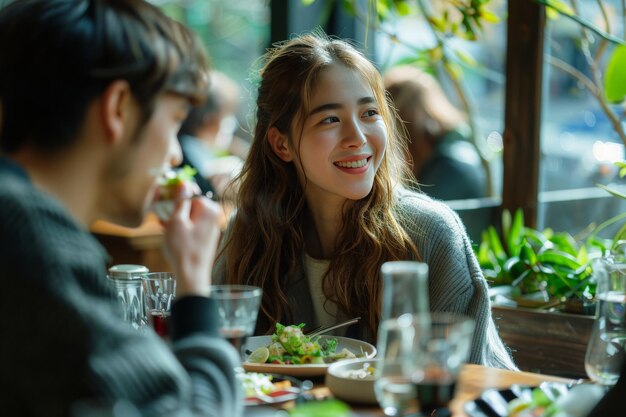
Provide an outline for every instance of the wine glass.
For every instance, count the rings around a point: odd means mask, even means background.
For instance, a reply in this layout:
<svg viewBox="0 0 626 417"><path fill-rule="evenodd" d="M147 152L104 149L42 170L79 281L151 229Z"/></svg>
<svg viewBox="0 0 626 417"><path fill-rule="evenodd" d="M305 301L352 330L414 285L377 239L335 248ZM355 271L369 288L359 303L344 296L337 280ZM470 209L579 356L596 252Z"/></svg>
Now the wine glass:
<svg viewBox="0 0 626 417"><path fill-rule="evenodd" d="M377 347L378 355L381 359L376 367L374 389L377 400L382 409L385 416L404 416L417 411L416 387L411 379L416 370L413 358L413 350L415 331L411 314L381 321L378 332L378 342Z"/></svg>
<svg viewBox="0 0 626 417"><path fill-rule="evenodd" d="M596 316L591 337L588 343L585 359L585 368L588 375L594 382L607 388L614 385L619 378L621 369L626 355L625 349L626 345L626 257L619 255L613 255L595 261L593 265L594 277L597 283L596 296L597 301L596 308Z"/></svg>
<svg viewBox="0 0 626 417"><path fill-rule="evenodd" d="M243 347L248 336L252 335L254 332L262 295L262 289L258 287L245 285L216 285L211 287L210 297L216 301L218 310L219 322L219 330L222 336L230 342L243 357Z"/></svg>
<svg viewBox="0 0 626 417"><path fill-rule="evenodd" d="M455 394L456 384L460 370L467 360L471 347L475 324L474 320L466 316L450 313L436 312L431 314L413 316L413 321L415 332L413 351L413 357L415 362L411 379L415 387L416 398L420 412L424 415L432 415L435 410L448 407Z"/></svg>
<svg viewBox="0 0 626 417"><path fill-rule="evenodd" d="M167 321L171 314L171 309L173 301L175 297L176 286L176 282L172 273L168 272L152 272L144 275L142 279L146 313L148 317L148 321L156 333L160 336L165 338L169 335Z"/></svg>

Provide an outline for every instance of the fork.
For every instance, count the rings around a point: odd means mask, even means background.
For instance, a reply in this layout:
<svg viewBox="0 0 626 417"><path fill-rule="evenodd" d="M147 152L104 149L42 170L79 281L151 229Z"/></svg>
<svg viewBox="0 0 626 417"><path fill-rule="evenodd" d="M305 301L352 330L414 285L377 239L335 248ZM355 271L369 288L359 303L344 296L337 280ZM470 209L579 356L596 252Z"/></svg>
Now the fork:
<svg viewBox="0 0 626 417"><path fill-rule="evenodd" d="M350 325L359 321L361 317L356 317L334 325L324 327L320 326L308 332L306 336L310 338L316 336L323 334L335 329Z"/></svg>

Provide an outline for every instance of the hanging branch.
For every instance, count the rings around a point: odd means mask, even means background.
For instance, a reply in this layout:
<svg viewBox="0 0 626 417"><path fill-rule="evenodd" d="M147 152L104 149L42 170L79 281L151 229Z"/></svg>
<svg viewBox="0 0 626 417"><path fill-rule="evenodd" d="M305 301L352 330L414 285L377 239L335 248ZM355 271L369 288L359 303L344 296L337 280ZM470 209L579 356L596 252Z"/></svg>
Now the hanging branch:
<svg viewBox="0 0 626 417"><path fill-rule="evenodd" d="M582 26L590 30L602 38L614 43L626 46L626 42L618 37L617 37L598 28L594 25L586 20L574 14L565 13L552 5L552 2L549 0L534 0L539 4L549 7L555 11L560 15L570 19L578 23Z"/></svg>
<svg viewBox="0 0 626 417"><path fill-rule="evenodd" d="M584 85L596 100L609 120L614 130L617 134L624 145L626 146L626 133L619 117L611 108L607 102L602 86L603 80L603 75L599 65L607 49L609 42L608 37L602 36L595 54L591 53L589 42L590 35L589 30L597 34L602 33L607 34L610 30L610 23L603 0L596 0L602 16L606 32L598 28L594 27L593 29L586 25L581 25L581 49L590 68L593 79L591 79L567 64L553 57L548 57L548 62L572 76ZM578 14L578 4L576 0L571 0L571 4L575 13ZM559 12L564 16L569 16L569 14Z"/></svg>

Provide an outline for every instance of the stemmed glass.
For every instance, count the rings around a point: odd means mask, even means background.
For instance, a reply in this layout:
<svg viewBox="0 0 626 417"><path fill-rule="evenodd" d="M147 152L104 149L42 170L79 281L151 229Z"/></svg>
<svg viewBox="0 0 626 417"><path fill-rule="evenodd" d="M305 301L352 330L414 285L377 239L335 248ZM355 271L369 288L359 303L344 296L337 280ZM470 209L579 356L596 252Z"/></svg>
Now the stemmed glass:
<svg viewBox="0 0 626 417"><path fill-rule="evenodd" d="M231 343L243 357L243 347L248 336L252 335L254 332L262 295L262 289L258 287L245 285L216 285L211 287L210 298L214 299L217 303L219 320L219 328L221 335Z"/></svg>
<svg viewBox="0 0 626 417"><path fill-rule="evenodd" d="M380 361L376 367L374 387L376 398L386 416L404 416L417 411L416 387L411 379L416 370L413 355L413 350L415 331L411 314L406 314L398 318L386 319L379 324L377 351Z"/></svg>
<svg viewBox="0 0 626 417"><path fill-rule="evenodd" d="M424 415L432 415L435 410L448 407L449 403L455 395L456 383L462 366L466 363L471 347L475 325L474 319L459 314L436 312L423 316L417 315L413 317L415 333L413 349L413 356L415 363L411 379L415 386L416 396L420 411Z"/></svg>
<svg viewBox="0 0 626 417"><path fill-rule="evenodd" d="M152 272L144 275L142 279L146 313L149 322L152 326L156 333L163 337L168 337L168 325L166 321L171 314L171 309L173 301L175 297L176 286L176 282L172 273L168 272Z"/></svg>
<svg viewBox="0 0 626 417"><path fill-rule="evenodd" d="M440 312L414 315L405 314L395 319L387 319L379 325L379 339L377 347L381 360L376 370L375 395L386 416L420 416L433 415L436 409L447 408L454 395L459 373L469 354L475 325L472 319L462 315Z"/></svg>

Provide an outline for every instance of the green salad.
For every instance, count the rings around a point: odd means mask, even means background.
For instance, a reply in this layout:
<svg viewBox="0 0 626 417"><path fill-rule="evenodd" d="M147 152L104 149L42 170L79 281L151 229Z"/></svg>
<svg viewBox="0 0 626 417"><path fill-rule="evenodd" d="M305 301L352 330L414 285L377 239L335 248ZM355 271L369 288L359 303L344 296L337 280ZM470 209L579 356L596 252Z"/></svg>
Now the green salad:
<svg viewBox="0 0 626 417"><path fill-rule="evenodd" d="M357 355L345 348L338 352L337 351L338 340L333 338L327 338L321 339L319 335L311 338L305 335L302 331L304 324L285 326L277 322L275 332L272 336L272 343L268 346L260 347L253 351L248 358L248 362L255 363L288 364L300 365L301 364L322 364L344 359L356 358Z"/></svg>

